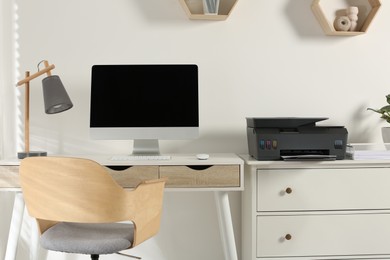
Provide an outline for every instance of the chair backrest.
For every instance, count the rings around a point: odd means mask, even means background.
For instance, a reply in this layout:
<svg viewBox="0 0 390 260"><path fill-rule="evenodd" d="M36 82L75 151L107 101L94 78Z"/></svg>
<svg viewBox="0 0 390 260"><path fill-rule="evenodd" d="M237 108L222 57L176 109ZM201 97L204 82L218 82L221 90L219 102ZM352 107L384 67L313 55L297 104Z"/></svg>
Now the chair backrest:
<svg viewBox="0 0 390 260"><path fill-rule="evenodd" d="M113 180L104 167L94 161L80 158L58 157L30 157L22 160L20 168L20 175L21 185L27 209L30 215L37 219L41 233L58 222L104 223L131 220L135 225L135 242L133 246L154 235L159 229L165 180L158 180L143 182L135 189L131 191L126 191Z"/></svg>

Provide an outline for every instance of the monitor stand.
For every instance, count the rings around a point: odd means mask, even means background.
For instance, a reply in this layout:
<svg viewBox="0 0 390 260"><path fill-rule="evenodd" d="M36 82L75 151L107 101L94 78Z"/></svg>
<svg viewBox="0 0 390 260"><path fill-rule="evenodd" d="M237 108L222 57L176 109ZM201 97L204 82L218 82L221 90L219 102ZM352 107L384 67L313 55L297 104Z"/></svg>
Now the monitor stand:
<svg viewBox="0 0 390 260"><path fill-rule="evenodd" d="M150 139L152 140L146 139L135 139L133 145L133 155L158 155L160 154L159 147L159 143L157 139Z"/></svg>

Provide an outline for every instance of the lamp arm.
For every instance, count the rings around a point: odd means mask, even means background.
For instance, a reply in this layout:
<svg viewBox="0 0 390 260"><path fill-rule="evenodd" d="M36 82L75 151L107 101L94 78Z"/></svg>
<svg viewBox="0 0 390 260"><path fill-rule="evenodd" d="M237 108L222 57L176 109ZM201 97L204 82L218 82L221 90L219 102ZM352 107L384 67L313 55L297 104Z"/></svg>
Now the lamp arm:
<svg viewBox="0 0 390 260"><path fill-rule="evenodd" d="M54 69L55 67L55 65L53 64L51 65L50 66L46 60L45 63L46 67L43 69L18 82L16 86L20 86L38 77L43 74L48 73L50 76L50 71Z"/></svg>
<svg viewBox="0 0 390 260"><path fill-rule="evenodd" d="M29 111L30 103L30 86L29 82L34 79L46 73L47 73L48 76L52 75L50 71L54 69L56 65L49 65L48 61L44 61L45 68L31 75L29 71L26 71L25 76L25 78L17 83L16 87L23 85L25 85L25 103L24 124L24 132L25 150L25 154L29 154L30 152L30 137L29 139L30 133L30 118L29 114L30 110Z"/></svg>

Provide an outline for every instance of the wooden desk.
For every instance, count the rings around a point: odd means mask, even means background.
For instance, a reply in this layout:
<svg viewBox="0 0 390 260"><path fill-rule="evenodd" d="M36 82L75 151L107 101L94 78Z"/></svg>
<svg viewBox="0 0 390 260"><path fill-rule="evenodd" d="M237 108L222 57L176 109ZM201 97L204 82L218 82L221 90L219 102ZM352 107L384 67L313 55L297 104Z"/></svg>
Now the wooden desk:
<svg viewBox="0 0 390 260"><path fill-rule="evenodd" d="M94 160L107 167L108 170L112 177L122 186L130 189L136 186L141 180L163 177L168 177L166 188L167 191L210 191L214 192L218 215L219 226L224 253L227 260L238 260L228 195L227 191L242 191L244 187L244 173L243 175L244 164L243 160L234 154L211 154L209 160L198 160L195 155L172 155L171 160L147 161L111 161L109 155L73 155L73 157L88 158ZM0 191L7 191L16 192L15 200L10 229L5 260L14 260L16 255L17 245L21 227L24 207L24 203L19 182L19 168L20 160L14 159L0 161ZM36 255L32 254L31 259L36 259ZM37 244L32 247L38 248ZM35 238L31 241L37 241Z"/></svg>

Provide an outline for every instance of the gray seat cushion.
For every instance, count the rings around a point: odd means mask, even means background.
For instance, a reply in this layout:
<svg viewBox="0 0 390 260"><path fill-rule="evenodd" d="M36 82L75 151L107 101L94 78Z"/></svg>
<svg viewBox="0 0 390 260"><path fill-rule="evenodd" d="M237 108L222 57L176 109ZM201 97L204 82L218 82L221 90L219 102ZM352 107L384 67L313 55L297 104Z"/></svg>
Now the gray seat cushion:
<svg viewBox="0 0 390 260"><path fill-rule="evenodd" d="M134 224L118 223L92 224L78 223L63 223L58 223L43 233L40 239L41 245L48 250L59 251L68 253L87 254L108 254L115 253L122 250L128 249L132 245L134 234Z"/></svg>

